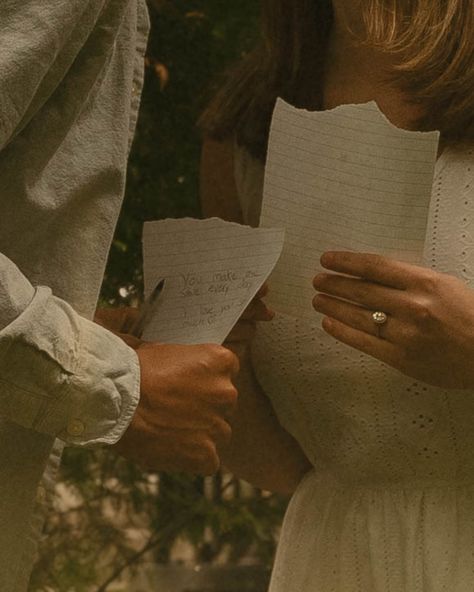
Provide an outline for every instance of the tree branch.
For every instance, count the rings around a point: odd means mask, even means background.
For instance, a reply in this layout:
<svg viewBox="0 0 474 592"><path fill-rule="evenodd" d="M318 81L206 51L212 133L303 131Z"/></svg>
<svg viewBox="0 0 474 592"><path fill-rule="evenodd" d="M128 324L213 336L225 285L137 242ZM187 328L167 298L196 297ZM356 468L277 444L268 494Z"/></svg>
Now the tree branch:
<svg viewBox="0 0 474 592"><path fill-rule="evenodd" d="M168 539L173 539L174 537L189 520L191 516L185 515L179 520L174 521L174 522L161 530L157 536L150 539L141 550L132 555L127 561L116 569L96 590L96 592L106 592L110 584L117 580L121 576L123 572L135 563L149 551Z"/></svg>

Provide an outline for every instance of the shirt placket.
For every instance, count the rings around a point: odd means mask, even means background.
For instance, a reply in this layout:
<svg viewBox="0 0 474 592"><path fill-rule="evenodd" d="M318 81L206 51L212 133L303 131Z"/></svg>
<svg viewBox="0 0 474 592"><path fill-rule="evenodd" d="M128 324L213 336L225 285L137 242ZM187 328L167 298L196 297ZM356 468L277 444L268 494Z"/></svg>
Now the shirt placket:
<svg viewBox="0 0 474 592"><path fill-rule="evenodd" d="M144 81L145 58L150 24L147 8L145 2L141 1L137 3L137 39L135 53L135 57L133 78L131 94L131 103L128 150L130 151L135 133L140 105Z"/></svg>

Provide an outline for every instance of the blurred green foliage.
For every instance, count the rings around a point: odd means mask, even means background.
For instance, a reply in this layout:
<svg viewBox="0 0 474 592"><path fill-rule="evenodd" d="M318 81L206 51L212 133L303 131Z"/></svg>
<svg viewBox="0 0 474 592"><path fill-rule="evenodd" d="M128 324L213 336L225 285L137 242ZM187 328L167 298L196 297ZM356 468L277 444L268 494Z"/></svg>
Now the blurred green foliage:
<svg viewBox="0 0 474 592"><path fill-rule="evenodd" d="M121 575L123 566L138 567L145 556L166 564L173 541L183 537L194 546L199 560L211 562L227 547L230 560L236 561L251 549L253 556L267 566L271 564L275 545L275 537L286 502L276 497L227 495L229 487L239 492L239 481L224 482L220 474L214 479L212 496L204 496L204 479L184 475L161 475L158 486L156 476L147 474L107 450L89 451L67 448L60 476L60 487L67 486L76 496L72 506L58 508L48 519L39 563L32 579L31 590L73 592L108 590L108 583ZM145 85L136 136L130 159L126 197L112 246L102 292L102 302L111 305L127 304L140 298L142 292L141 233L143 221L168 217L199 216L198 184L200 139L196 124L199 115L224 73L254 42L257 33L259 6L257 0L240 0L234 3L223 0L149 0L152 31L147 53ZM138 546L127 535L134 528L146 531L147 539Z"/></svg>
<svg viewBox="0 0 474 592"><path fill-rule="evenodd" d="M240 0L234 3L221 0L150 0L152 30L148 50L145 84L136 136L130 160L125 202L112 246L102 293L103 300L110 303L126 303L142 291L141 234L143 221L168 217L199 216L198 191L198 178L200 154L200 137L195 123L224 72L254 43L258 28L259 4L257 0Z"/></svg>

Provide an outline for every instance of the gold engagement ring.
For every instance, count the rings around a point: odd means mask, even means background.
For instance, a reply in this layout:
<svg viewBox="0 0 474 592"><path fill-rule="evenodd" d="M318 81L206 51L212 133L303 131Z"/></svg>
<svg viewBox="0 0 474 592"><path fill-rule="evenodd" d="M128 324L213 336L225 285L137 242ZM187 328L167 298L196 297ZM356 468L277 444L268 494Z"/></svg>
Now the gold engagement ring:
<svg viewBox="0 0 474 592"><path fill-rule="evenodd" d="M377 337L381 339L381 330L382 326L386 323L388 318L387 314L381 311L377 311L372 314L372 319L374 323L376 326Z"/></svg>

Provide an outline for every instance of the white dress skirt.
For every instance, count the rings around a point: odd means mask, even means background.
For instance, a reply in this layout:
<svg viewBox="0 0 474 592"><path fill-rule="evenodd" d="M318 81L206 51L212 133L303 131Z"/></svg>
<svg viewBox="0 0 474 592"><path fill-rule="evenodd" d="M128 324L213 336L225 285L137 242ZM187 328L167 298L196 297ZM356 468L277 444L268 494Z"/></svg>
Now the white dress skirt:
<svg viewBox="0 0 474 592"><path fill-rule="evenodd" d="M253 362L258 379L271 400L282 426L296 438L315 468L302 480L290 503L282 530L269 592L474 592L474 392L439 389L409 378L370 357L341 344L323 332L319 326L279 314L272 322L260 324L253 348ZM474 152L469 146L448 148L438 162L431 203L425 263L436 270L458 276L474 289ZM241 149L236 149L235 176L246 223L257 225L262 198L263 166Z"/></svg>

